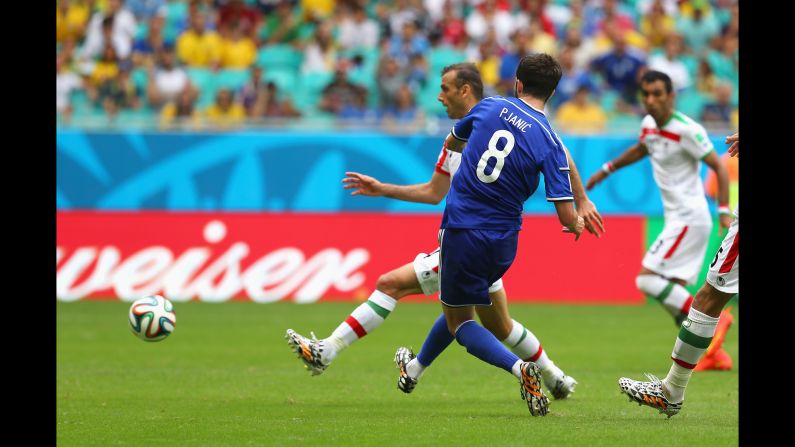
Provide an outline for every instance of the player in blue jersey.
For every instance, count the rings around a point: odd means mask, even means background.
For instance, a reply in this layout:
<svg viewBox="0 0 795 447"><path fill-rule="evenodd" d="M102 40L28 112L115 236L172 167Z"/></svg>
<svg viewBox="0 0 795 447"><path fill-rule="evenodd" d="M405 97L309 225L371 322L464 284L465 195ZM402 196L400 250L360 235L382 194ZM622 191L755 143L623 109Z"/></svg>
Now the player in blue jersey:
<svg viewBox="0 0 795 447"><path fill-rule="evenodd" d="M398 385L401 390L412 389L427 362L435 358L455 339L474 356L514 374L520 380L521 394L533 416L547 415L549 402L541 387L540 369L535 363L523 361L503 346L493 335L474 321L475 305L492 305L488 293L489 285L504 275L515 258L524 202L534 193L539 184L539 174L543 173L547 200L553 202L564 232L573 233L577 241L585 226L585 220L575 212L570 167L564 145L554 132L543 111L546 102L552 95L562 74L562 68L554 58L546 54L532 54L521 59L516 74L516 99L496 96L483 99L463 118L457 122L446 141L447 149L462 152L461 164L449 191L439 234L440 250L440 298L444 315L433 325L416 359L406 348L398 349L395 360L400 370ZM582 185L577 177L577 188L581 190Z"/></svg>
<svg viewBox="0 0 795 447"><path fill-rule="evenodd" d="M430 296L439 290L438 274L439 248L428 253L420 253L414 260L379 277L374 290L367 301L359 305L337 327L331 335L322 339L308 338L289 328L285 337L304 365L314 375L320 375L344 351L382 325L404 296L421 293ZM500 279L489 287L489 295L493 305L476 308L481 323L519 357L538 364L545 385L556 399L564 399L574 392L577 381L558 367L548 356L539 339L519 322L512 319L508 310L506 291ZM461 156L460 152L452 152L442 147L432 178L424 184L410 185L385 184L372 177L349 171L343 182L348 189L354 189L353 195L380 196L420 203L439 203L444 199L460 164ZM461 119L484 97L481 77L475 65L470 63L460 63L443 67L438 99L444 106L450 119ZM598 238L597 227L604 231L599 214L583 189L575 192L575 203L578 212L587 221L593 221L594 225L585 227ZM571 160L572 176L578 176L575 164ZM408 393L412 389L402 389Z"/></svg>

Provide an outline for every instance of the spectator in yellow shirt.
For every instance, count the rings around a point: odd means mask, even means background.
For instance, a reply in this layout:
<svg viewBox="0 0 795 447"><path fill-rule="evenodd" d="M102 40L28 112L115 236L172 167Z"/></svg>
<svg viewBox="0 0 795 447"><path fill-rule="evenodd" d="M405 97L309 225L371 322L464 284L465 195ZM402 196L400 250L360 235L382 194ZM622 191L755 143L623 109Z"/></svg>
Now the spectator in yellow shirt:
<svg viewBox="0 0 795 447"><path fill-rule="evenodd" d="M665 45L667 36L676 31L676 22L673 17L667 15L661 1L655 1L650 8L648 13L640 20L640 33L647 37L649 45L653 48L661 48Z"/></svg>
<svg viewBox="0 0 795 447"><path fill-rule="evenodd" d="M246 117L246 113L242 104L234 101L233 95L231 90L226 88L218 90L215 102L205 112L208 124L213 127L219 127L223 128L237 126L244 124Z"/></svg>
<svg viewBox="0 0 795 447"><path fill-rule="evenodd" d="M191 17L191 24L190 28L181 34L177 40L177 53L180 60L188 66L197 67L207 67L215 69L220 65L222 53L222 42L220 36L214 31L206 31L205 15L200 12L196 12Z"/></svg>
<svg viewBox="0 0 795 447"><path fill-rule="evenodd" d="M56 41L63 44L66 40L71 39L78 41L84 37L89 16L89 9L81 2L66 0L59 0L56 11Z"/></svg>
<svg viewBox="0 0 795 447"><path fill-rule="evenodd" d="M556 125L563 131L568 133L579 134L596 133L604 130L607 122L607 116L604 110L598 105L589 100L589 90L587 86L581 85L577 90L573 98L560 106L555 119Z"/></svg>
<svg viewBox="0 0 795 447"><path fill-rule="evenodd" d="M166 104L161 111L160 118L161 127L168 128L176 125L180 125L196 129L200 127L201 118L195 106L195 103L198 95L195 89L185 88L178 95L176 99Z"/></svg>
<svg viewBox="0 0 795 447"><path fill-rule="evenodd" d="M90 76L90 83L91 87L98 87L103 83L108 80L115 78L119 73L117 52L112 45L108 45L104 49L101 57L95 64Z"/></svg>
<svg viewBox="0 0 795 447"><path fill-rule="evenodd" d="M495 36L491 32L489 37L479 44L479 52L480 60L476 64L478 70L481 74L485 95L490 96L497 94L497 85L499 81L499 71L500 65L499 48Z"/></svg>
<svg viewBox="0 0 795 447"><path fill-rule="evenodd" d="M331 17L334 11L336 2L333 0L300 0L300 8L304 13L304 17L307 19L322 20Z"/></svg>
<svg viewBox="0 0 795 447"><path fill-rule="evenodd" d="M232 23L226 35L222 40L222 45L221 60L223 68L234 69L246 69L255 62L257 54L257 49L253 40L245 35L242 28L236 23Z"/></svg>

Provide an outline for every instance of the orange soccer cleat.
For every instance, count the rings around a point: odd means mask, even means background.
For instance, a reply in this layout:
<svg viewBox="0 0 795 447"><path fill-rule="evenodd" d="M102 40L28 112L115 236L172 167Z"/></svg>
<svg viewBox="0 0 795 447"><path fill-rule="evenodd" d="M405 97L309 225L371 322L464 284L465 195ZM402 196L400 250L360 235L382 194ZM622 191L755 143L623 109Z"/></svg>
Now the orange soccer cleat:
<svg viewBox="0 0 795 447"><path fill-rule="evenodd" d="M730 370L733 364L732 359L728 353L724 349L720 349L711 355L702 357L693 371L720 370Z"/></svg>

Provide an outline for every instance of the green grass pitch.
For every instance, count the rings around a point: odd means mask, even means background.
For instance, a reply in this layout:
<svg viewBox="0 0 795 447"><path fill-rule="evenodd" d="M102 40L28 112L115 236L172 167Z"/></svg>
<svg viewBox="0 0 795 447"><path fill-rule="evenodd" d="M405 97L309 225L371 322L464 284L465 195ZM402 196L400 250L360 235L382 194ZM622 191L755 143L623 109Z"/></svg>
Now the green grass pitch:
<svg viewBox="0 0 795 447"><path fill-rule="evenodd" d="M595 306L511 304L512 316L536 333L552 360L580 382L571 399L551 402L547 417L531 417L520 395L518 382L512 375L472 357L455 341L426 372L412 395L398 391L393 356L398 345L409 345L417 352L440 309L438 303L400 303L384 325L343 352L323 375L312 378L286 344L283 333L290 327L307 336L312 329L320 337L327 336L357 303L321 303L312 305L235 303L175 303L178 321L173 336L156 344L140 341L128 330L126 302L57 302L57 442L59 446L133 446L358 445L623 446L725 446L738 444L738 310L724 346L736 363L731 372L694 372L682 412L670 419L650 408L636 405L620 394L617 382L620 375L642 380L644 371L663 377L671 364L670 355L677 331L669 315L656 302L635 306Z"/></svg>

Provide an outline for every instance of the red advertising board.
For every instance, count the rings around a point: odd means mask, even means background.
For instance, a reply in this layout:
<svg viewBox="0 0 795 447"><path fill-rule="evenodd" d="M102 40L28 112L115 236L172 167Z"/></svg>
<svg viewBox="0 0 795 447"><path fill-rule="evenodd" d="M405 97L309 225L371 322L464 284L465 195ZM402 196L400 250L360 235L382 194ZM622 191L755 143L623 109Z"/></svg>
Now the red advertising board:
<svg viewBox="0 0 795 447"><path fill-rule="evenodd" d="M263 302L285 300L306 303L322 300L363 300L368 297L380 275L412 261L418 253L434 251L440 215L430 214L342 213L247 213L58 211L57 216L57 299L64 301L84 299L134 299L157 292L175 301L195 300L219 302L237 298ZM520 238L517 258L504 280L511 301L544 301L636 303L643 301L633 282L643 255L643 217L607 217L607 233L599 240L585 233L576 244L571 235L564 234L555 216L526 216Z"/></svg>

